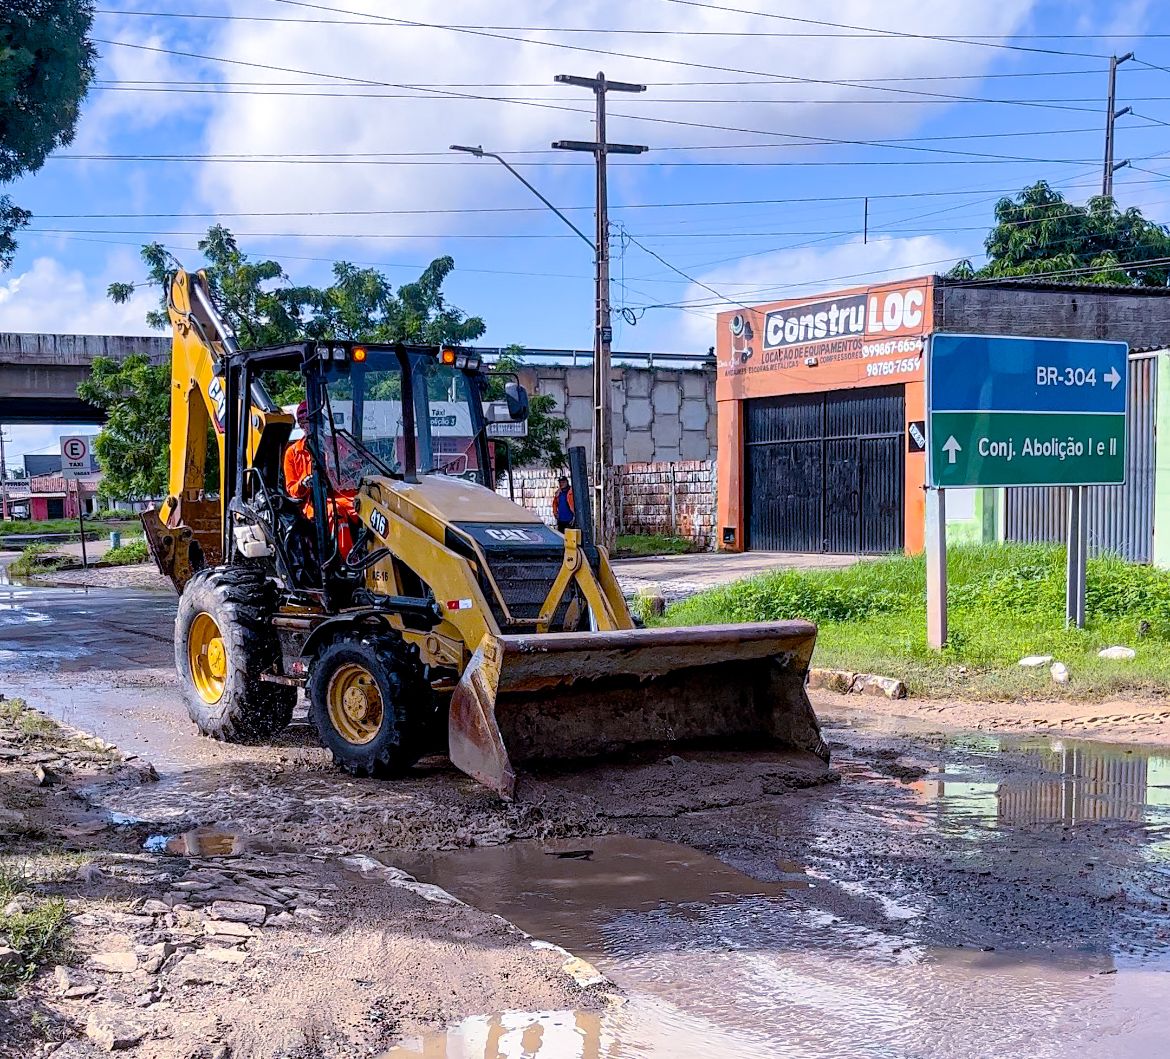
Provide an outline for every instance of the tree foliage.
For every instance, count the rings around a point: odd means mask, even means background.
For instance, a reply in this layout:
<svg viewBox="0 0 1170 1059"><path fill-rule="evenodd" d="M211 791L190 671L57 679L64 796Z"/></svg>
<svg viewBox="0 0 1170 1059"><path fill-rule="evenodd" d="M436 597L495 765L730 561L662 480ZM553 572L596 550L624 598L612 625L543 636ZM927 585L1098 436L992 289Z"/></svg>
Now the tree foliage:
<svg viewBox="0 0 1170 1059"><path fill-rule="evenodd" d="M152 365L145 354L135 353L120 362L104 357L95 358L91 376L78 387L79 396L104 411L108 418L95 443L95 453L104 477L99 489L100 495L111 498L137 500L165 495L168 480L170 374L169 367Z"/></svg>
<svg viewBox="0 0 1170 1059"><path fill-rule="evenodd" d="M307 339L362 341L374 343L460 344L475 341L487 328L480 316L468 316L447 300L442 287L455 265L450 255L435 259L416 281L395 288L383 272L339 261L333 267L332 284L323 288L293 284L278 261L250 259L227 228L215 225L198 244L216 303L246 349ZM169 368L115 372L107 362L80 391L82 397L106 409L110 419L97 444L97 456L109 482L110 495L131 496L160 495L167 481L169 396ZM562 467L565 461L562 439L568 423L555 414L555 398L535 394L530 404L529 438L510 443L513 467L540 462ZM141 249L150 285L163 291L159 308L146 314L149 325L161 329L169 326L165 298L174 260L162 245L154 242ZM279 404L294 403L303 397L303 384L298 372L274 372L264 381ZM127 302L139 284L111 283L107 295L117 303ZM126 443L136 437L154 454L153 472L145 470L146 457ZM515 371L520 364L520 347L511 347L499 370ZM110 431L110 441L100 440Z"/></svg>
<svg viewBox="0 0 1170 1059"><path fill-rule="evenodd" d="M88 37L93 17L93 0L5 0L0 5L0 184L9 183L24 174L38 171L51 151L72 142L82 102L94 72L95 51ZM10 265L15 248L14 231L28 223L30 214L16 206L8 196L0 196L0 269Z"/></svg>
<svg viewBox="0 0 1170 1059"><path fill-rule="evenodd" d="M496 451L504 454L504 459L497 459L497 476L503 470L538 464L547 465L555 470L562 470L567 464L564 442L568 429L568 420L556 414L556 400L551 394L531 394L529 400L528 435L522 439L495 441ZM521 369L524 350L520 345L509 345L497 362L494 370L500 374L493 377L488 389L487 399L497 400L503 398L506 373L516 373Z"/></svg>
<svg viewBox="0 0 1170 1059"><path fill-rule="evenodd" d="M969 260L960 261L948 275L953 278L966 279L1060 273L1059 277L1079 282L1165 287L1170 279L1170 228L1147 220L1137 208L1121 211L1109 196L1093 196L1083 207L1071 203L1041 180L1013 198L1005 197L995 205L996 223L984 243L990 261L977 270Z"/></svg>

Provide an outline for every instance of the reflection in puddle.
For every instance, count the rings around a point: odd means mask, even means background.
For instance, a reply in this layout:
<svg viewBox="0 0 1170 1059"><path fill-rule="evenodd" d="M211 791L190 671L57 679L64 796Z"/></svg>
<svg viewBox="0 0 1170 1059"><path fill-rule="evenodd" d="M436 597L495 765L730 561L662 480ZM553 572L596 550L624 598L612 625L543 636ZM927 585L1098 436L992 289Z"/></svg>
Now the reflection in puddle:
<svg viewBox="0 0 1170 1059"><path fill-rule="evenodd" d="M811 885L797 865L785 864L787 875L782 882L763 882L740 873L709 854L673 843L613 835L546 843L523 841L501 846L416 855L396 853L391 860L420 879L436 883L472 905L498 913L539 938L559 943L588 960L626 947L613 934L612 925L623 915L640 921L643 916L672 917L689 926L714 907L752 899L769 900Z"/></svg>
<svg viewBox="0 0 1170 1059"><path fill-rule="evenodd" d="M1170 827L1170 757L1135 748L1070 740L1026 741L1014 745L992 740L971 740L957 748L976 755L998 756L1002 749L1012 749L1011 772L1000 780L989 776L986 765L965 763L946 765L943 770L907 785L925 803L957 816L977 819L988 825L1008 827L1049 824L1075 825L1091 822L1127 822Z"/></svg>
<svg viewBox="0 0 1170 1059"><path fill-rule="evenodd" d="M603 1051L603 1018L595 1013L565 1010L533 1013L512 1011L490 1016L474 1016L447 1028L403 1043L387 1052L384 1059L407 1059L412 1056L430 1059L576 1059L598 1059L619 1054L608 1050Z"/></svg>
<svg viewBox="0 0 1170 1059"><path fill-rule="evenodd" d="M173 836L159 835L148 836L143 846L148 852L163 853L178 856L203 857L232 857L241 855L246 852L272 852L271 846L252 840L249 836L212 827L199 827Z"/></svg>

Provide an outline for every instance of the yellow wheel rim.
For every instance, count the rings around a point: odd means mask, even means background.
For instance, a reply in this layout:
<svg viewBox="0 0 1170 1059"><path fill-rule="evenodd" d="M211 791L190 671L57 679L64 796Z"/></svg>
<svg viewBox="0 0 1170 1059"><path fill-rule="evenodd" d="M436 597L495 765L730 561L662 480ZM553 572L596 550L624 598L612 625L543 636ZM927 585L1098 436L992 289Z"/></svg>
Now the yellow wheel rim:
<svg viewBox="0 0 1170 1059"><path fill-rule="evenodd" d="M368 743L375 738L382 725L384 709L382 698L373 674L364 666L356 663L349 663L338 668L331 677L326 692L327 705L331 724L340 736L351 744L360 745Z"/></svg>
<svg viewBox="0 0 1170 1059"><path fill-rule="evenodd" d="M204 701L210 704L217 703L225 691L227 666L227 654L222 634L214 618L206 612L200 612L193 621L188 632L187 647L189 666L193 683L197 692Z"/></svg>

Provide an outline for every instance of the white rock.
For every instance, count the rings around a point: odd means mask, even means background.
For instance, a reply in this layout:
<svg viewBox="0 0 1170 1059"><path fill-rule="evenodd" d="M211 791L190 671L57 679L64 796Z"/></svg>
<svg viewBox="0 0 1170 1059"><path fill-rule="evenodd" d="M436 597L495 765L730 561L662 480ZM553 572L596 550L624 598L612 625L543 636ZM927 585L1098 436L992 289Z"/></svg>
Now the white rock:
<svg viewBox="0 0 1170 1059"><path fill-rule="evenodd" d="M1051 667L1050 672L1052 680L1056 683L1061 684L1067 684L1070 678L1068 669L1064 663L1060 662L1055 662Z"/></svg>
<svg viewBox="0 0 1170 1059"><path fill-rule="evenodd" d="M1030 655L1021 659L1018 664L1020 667L1031 668L1038 668L1050 665L1054 661L1053 656L1047 655Z"/></svg>
<svg viewBox="0 0 1170 1059"><path fill-rule="evenodd" d="M138 957L133 951L116 951L110 952L95 953L89 956L86 962L87 966L98 970L126 974L135 972L138 967Z"/></svg>
<svg viewBox="0 0 1170 1059"><path fill-rule="evenodd" d="M83 999L94 995L97 991L97 985L89 976L73 968L62 965L55 966L54 974L60 995L67 999Z"/></svg>
<svg viewBox="0 0 1170 1059"><path fill-rule="evenodd" d="M1136 656L1136 651L1131 648L1123 646L1111 646L1098 652L1098 657L1110 660L1133 660Z"/></svg>
<svg viewBox="0 0 1170 1059"><path fill-rule="evenodd" d="M4 945L0 945L0 971L18 973L23 969L24 963L24 959L21 953L11 947Z"/></svg>

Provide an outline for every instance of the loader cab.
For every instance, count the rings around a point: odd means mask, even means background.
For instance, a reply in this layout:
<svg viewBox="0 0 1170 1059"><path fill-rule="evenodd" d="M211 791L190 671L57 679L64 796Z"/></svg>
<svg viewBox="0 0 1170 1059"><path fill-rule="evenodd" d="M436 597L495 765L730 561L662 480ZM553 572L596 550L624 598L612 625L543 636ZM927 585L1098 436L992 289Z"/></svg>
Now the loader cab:
<svg viewBox="0 0 1170 1059"><path fill-rule="evenodd" d="M237 395L250 393L250 430L225 429L234 444L225 446L225 509L233 514L225 521L224 555L271 556L278 576L294 590L318 595L327 610L345 602L347 593L359 584L370 545L355 516L349 519L350 541L343 541L345 499L353 500L365 479L378 477L415 483L424 475L447 474L494 488L493 458L483 408L490 384L477 355L451 348L321 341L243 352L228 366L227 416L244 405ZM314 517L304 518L302 502L292 500L283 472L284 451L303 436L284 407L293 394L304 399L308 413L303 445L310 454L311 480L307 505ZM514 381L504 387L505 401L491 404L492 415L527 416L527 395Z"/></svg>

